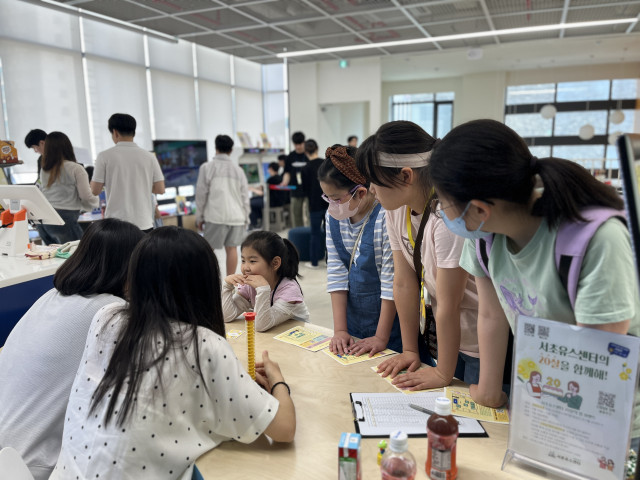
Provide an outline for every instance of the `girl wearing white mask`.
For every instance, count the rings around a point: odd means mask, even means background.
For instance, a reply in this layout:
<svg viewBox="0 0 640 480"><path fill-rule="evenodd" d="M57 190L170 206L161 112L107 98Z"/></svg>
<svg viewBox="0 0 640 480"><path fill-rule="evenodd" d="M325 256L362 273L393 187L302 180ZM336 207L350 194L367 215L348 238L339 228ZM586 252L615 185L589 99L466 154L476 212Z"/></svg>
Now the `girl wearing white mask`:
<svg viewBox="0 0 640 480"><path fill-rule="evenodd" d="M371 189L387 212L387 222L394 263L394 294L402 331L403 352L382 362L377 370L385 376L390 376L397 387L415 390L443 387L449 385L454 376L468 383L477 381L480 369L477 329L478 301L474 279L458 265L465 240L449 231L441 218L430 213L435 198L427 166L436 140L414 123L406 121L397 121L384 124L357 149L357 167L371 182ZM421 361L431 366L419 370ZM431 359L437 357L437 364Z"/></svg>
<svg viewBox="0 0 640 480"><path fill-rule="evenodd" d="M328 290L331 296L334 325L334 335L329 346L334 353L360 355L368 352L370 356L387 348L399 351L401 344L400 328L393 299L393 260L386 229L385 211L369 190L369 183L356 168L354 159L356 148L336 145L326 150L326 159L318 170L318 179L324 193L323 197L329 204L326 219L326 240L328 256Z"/></svg>

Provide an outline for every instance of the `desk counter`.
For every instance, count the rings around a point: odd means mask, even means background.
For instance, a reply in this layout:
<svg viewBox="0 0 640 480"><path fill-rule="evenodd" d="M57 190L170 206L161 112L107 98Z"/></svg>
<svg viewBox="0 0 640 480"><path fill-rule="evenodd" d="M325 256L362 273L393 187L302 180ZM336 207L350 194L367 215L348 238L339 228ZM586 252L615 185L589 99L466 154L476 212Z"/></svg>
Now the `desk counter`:
<svg viewBox="0 0 640 480"><path fill-rule="evenodd" d="M321 352L315 353L272 339L276 335L300 323L289 321L265 333L256 333L256 358L260 359L262 350L268 350L272 359L279 363L284 376L291 389L297 417L297 429L294 443L271 445L269 439L263 435L253 444L247 445L235 442L227 442L201 457L197 464L206 477L215 474L215 478L236 479L338 479L338 444L341 432L355 432L349 392L395 392L394 388L369 369L381 361L380 358L345 367ZM519 479L539 478L524 472L513 474L502 472L501 466L506 448L508 426L489 423L483 423L489 438L458 438L457 464L459 469L458 478L462 480ZM364 438L361 445L363 480L380 479L377 457L377 438ZM427 447L427 438L409 438L409 448L416 458L419 469L415 479L426 479L425 467ZM246 366L246 334L229 341L241 362ZM244 322L236 321L227 325L228 329L234 328L244 330Z"/></svg>

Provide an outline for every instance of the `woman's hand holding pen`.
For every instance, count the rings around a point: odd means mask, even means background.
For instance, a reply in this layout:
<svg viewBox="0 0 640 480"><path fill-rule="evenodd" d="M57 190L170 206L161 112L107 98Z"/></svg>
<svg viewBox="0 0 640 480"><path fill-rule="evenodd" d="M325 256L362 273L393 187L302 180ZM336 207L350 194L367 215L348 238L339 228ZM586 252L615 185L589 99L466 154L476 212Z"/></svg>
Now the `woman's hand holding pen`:
<svg viewBox="0 0 640 480"><path fill-rule="evenodd" d="M389 358L381 363L378 367L378 373L382 374L382 378L389 376L393 378L401 371L406 369L407 371L412 372L418 369L421 365L419 354L416 352L407 351Z"/></svg>
<svg viewBox="0 0 640 480"><path fill-rule="evenodd" d="M386 347L389 339L382 339L377 336L373 336L356 341L350 349L349 353L356 356L369 352L369 357L371 357L377 353L383 351Z"/></svg>

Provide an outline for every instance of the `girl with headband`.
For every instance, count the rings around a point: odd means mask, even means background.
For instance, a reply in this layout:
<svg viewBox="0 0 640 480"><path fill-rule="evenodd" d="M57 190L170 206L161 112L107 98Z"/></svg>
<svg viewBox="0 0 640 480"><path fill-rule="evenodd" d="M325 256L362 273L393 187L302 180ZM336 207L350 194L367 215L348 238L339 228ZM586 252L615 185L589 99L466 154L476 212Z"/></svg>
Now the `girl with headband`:
<svg viewBox="0 0 640 480"><path fill-rule="evenodd" d="M319 168L318 175L324 198L329 204L326 219L326 231L328 287L331 297L334 325L334 335L330 344L331 351L338 354L346 353L360 355L368 352L370 356L387 348L400 351L401 345L400 329L393 297L393 262L386 229L385 211L369 190L369 183L356 167L354 158L356 147L335 145L326 151L326 159ZM355 342L352 335L361 339Z"/></svg>
<svg viewBox="0 0 640 480"><path fill-rule="evenodd" d="M499 122L491 120L477 120L455 127L434 150L429 168L432 179L441 202L440 214L449 227L459 235L470 239L465 244L460 265L475 276L478 289L480 316L478 325L482 367L479 385L471 385L470 392L474 400L481 405L498 407L505 401L495 377L504 363L507 333L519 313L622 334L640 335L640 303L629 233L624 223L617 218L623 208L623 200L613 188L598 181L582 167L571 161L553 158L538 159L532 156L526 143L516 132ZM564 285L555 258L559 228L564 224L583 225L597 220L592 213L608 209L610 215L599 219L601 223L586 246L575 292ZM483 267L476 253L476 238L487 243L491 239L491 248ZM637 449L640 433L640 417L636 412L633 433ZM544 190L536 188L539 180Z"/></svg>
<svg viewBox="0 0 640 480"><path fill-rule="evenodd" d="M454 376L469 383L477 381L479 370L478 345L476 328L477 318L477 295L473 278L458 266L464 240L448 231L442 220L429 213L435 198L427 167L435 140L416 124L406 121L394 121L383 125L359 147L356 158L358 168L371 182L372 190L387 212L387 223L394 264L393 292L401 326L403 352L380 363L378 373L394 378L393 384L399 388L414 390L443 387L450 384ZM422 361L431 367L419 369ZM431 359L437 355L437 365ZM409 372L398 375L405 368Z"/></svg>

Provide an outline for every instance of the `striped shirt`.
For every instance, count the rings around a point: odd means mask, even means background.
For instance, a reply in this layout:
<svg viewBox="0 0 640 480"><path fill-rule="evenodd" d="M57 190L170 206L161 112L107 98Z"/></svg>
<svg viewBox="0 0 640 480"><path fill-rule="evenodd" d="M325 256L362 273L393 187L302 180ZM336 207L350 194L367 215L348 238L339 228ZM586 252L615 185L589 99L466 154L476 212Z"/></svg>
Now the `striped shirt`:
<svg viewBox="0 0 640 480"><path fill-rule="evenodd" d="M388 300L393 300L393 258L386 227L385 209L381 208L376 219L374 229L374 239L375 261L381 284L381 299ZM348 271L338 254L330 233L330 214L326 213L326 245L328 254L327 267L327 292L342 291L348 291ZM349 256L353 250L355 242L366 217L353 225L348 218L339 222L341 237ZM354 263L358 263L359 251L359 245L354 258Z"/></svg>

